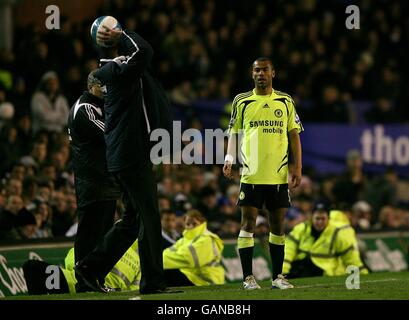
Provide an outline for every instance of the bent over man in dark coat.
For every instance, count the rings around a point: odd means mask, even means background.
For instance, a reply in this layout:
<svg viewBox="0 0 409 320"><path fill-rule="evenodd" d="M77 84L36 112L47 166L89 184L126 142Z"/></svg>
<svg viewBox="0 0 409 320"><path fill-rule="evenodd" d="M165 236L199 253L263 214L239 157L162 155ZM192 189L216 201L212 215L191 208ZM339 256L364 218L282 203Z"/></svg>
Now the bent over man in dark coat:
<svg viewBox="0 0 409 320"><path fill-rule="evenodd" d="M103 107L104 103L101 83L95 76L95 70L89 74L87 82L88 88L76 102L70 111L68 123L75 179L75 185L77 204L78 228L75 241L75 261L80 261L91 252L113 225L116 206L116 201L120 196L120 189L112 174L108 173L106 159L106 146L104 138L104 125ZM75 289L79 292L90 290L80 278Z"/></svg>

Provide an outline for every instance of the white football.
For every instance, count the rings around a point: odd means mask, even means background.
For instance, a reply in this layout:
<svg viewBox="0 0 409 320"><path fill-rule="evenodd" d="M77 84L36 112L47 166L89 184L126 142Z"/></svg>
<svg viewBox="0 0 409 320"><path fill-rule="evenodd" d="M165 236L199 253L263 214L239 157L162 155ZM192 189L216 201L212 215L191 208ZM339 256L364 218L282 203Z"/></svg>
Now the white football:
<svg viewBox="0 0 409 320"><path fill-rule="evenodd" d="M105 27L109 29L116 29L121 30L122 28L120 24L117 20L117 19L111 16L102 16L98 18L93 22L93 23L90 30L91 36L95 44L99 46L105 47L109 47L113 44L108 42L102 41L97 40L97 35L98 31L104 31L106 30L102 27Z"/></svg>

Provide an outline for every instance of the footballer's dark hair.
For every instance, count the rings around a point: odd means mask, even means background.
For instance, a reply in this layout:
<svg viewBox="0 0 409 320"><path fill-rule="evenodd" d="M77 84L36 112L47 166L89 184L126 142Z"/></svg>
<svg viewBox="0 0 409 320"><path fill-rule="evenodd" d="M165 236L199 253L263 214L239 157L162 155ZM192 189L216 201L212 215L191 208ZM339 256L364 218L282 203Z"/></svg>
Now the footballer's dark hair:
<svg viewBox="0 0 409 320"><path fill-rule="evenodd" d="M255 63L258 62L265 62L265 61L269 62L270 65L273 70L274 70L274 65L271 59L267 57L258 57L253 63L253 67Z"/></svg>

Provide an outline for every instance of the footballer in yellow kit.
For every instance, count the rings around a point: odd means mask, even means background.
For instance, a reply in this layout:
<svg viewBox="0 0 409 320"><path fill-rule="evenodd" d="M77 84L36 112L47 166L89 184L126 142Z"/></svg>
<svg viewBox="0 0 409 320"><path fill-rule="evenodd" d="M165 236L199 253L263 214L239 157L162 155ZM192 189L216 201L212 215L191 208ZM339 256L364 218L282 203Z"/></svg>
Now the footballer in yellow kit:
<svg viewBox="0 0 409 320"><path fill-rule="evenodd" d="M258 58L253 64L252 75L255 85L253 90L237 95L233 101L232 108L232 114L229 126L230 133L227 153L223 170L225 176L231 178L232 165L235 159L237 139L238 135L242 136L240 148L242 166L240 191L238 204L241 208L242 214L241 230L238 239L238 246L243 272L243 289L252 290L260 288L257 283L252 273L252 262L254 243L253 237L258 210L264 207L269 211L270 234L269 236L270 252L272 260L272 288L286 289L294 287L281 275L284 256L284 216L290 204L289 187L294 188L300 184L301 176L301 144L299 134L303 129L301 122L296 112L293 99L286 93L273 89L272 83L275 73L273 64L269 58ZM290 157L292 162L289 167Z"/></svg>
<svg viewBox="0 0 409 320"><path fill-rule="evenodd" d="M249 184L264 184L271 185L286 184L288 180L288 132L295 129L298 133L303 130L298 116L296 113L293 100L290 96L284 93L273 89L269 95L257 95L254 88L253 90L243 94L238 95L233 102L232 118L230 124L230 133L238 133L242 130L243 138L241 150L243 165L243 170L241 178L241 182Z"/></svg>

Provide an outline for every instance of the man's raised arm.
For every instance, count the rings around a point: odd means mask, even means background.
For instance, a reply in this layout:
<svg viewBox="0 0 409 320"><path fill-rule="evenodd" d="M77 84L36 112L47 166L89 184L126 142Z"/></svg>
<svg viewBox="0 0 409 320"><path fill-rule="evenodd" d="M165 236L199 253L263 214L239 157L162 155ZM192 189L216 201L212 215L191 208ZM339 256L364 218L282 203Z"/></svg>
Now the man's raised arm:
<svg viewBox="0 0 409 320"><path fill-rule="evenodd" d="M114 80L117 77L123 75L134 75L139 76L150 64L153 54L153 50L149 43L136 33L131 31L110 30L101 33L104 37L105 41L110 41L116 44L118 56L112 59L101 59L100 61L103 66L97 71L96 76L104 83Z"/></svg>

